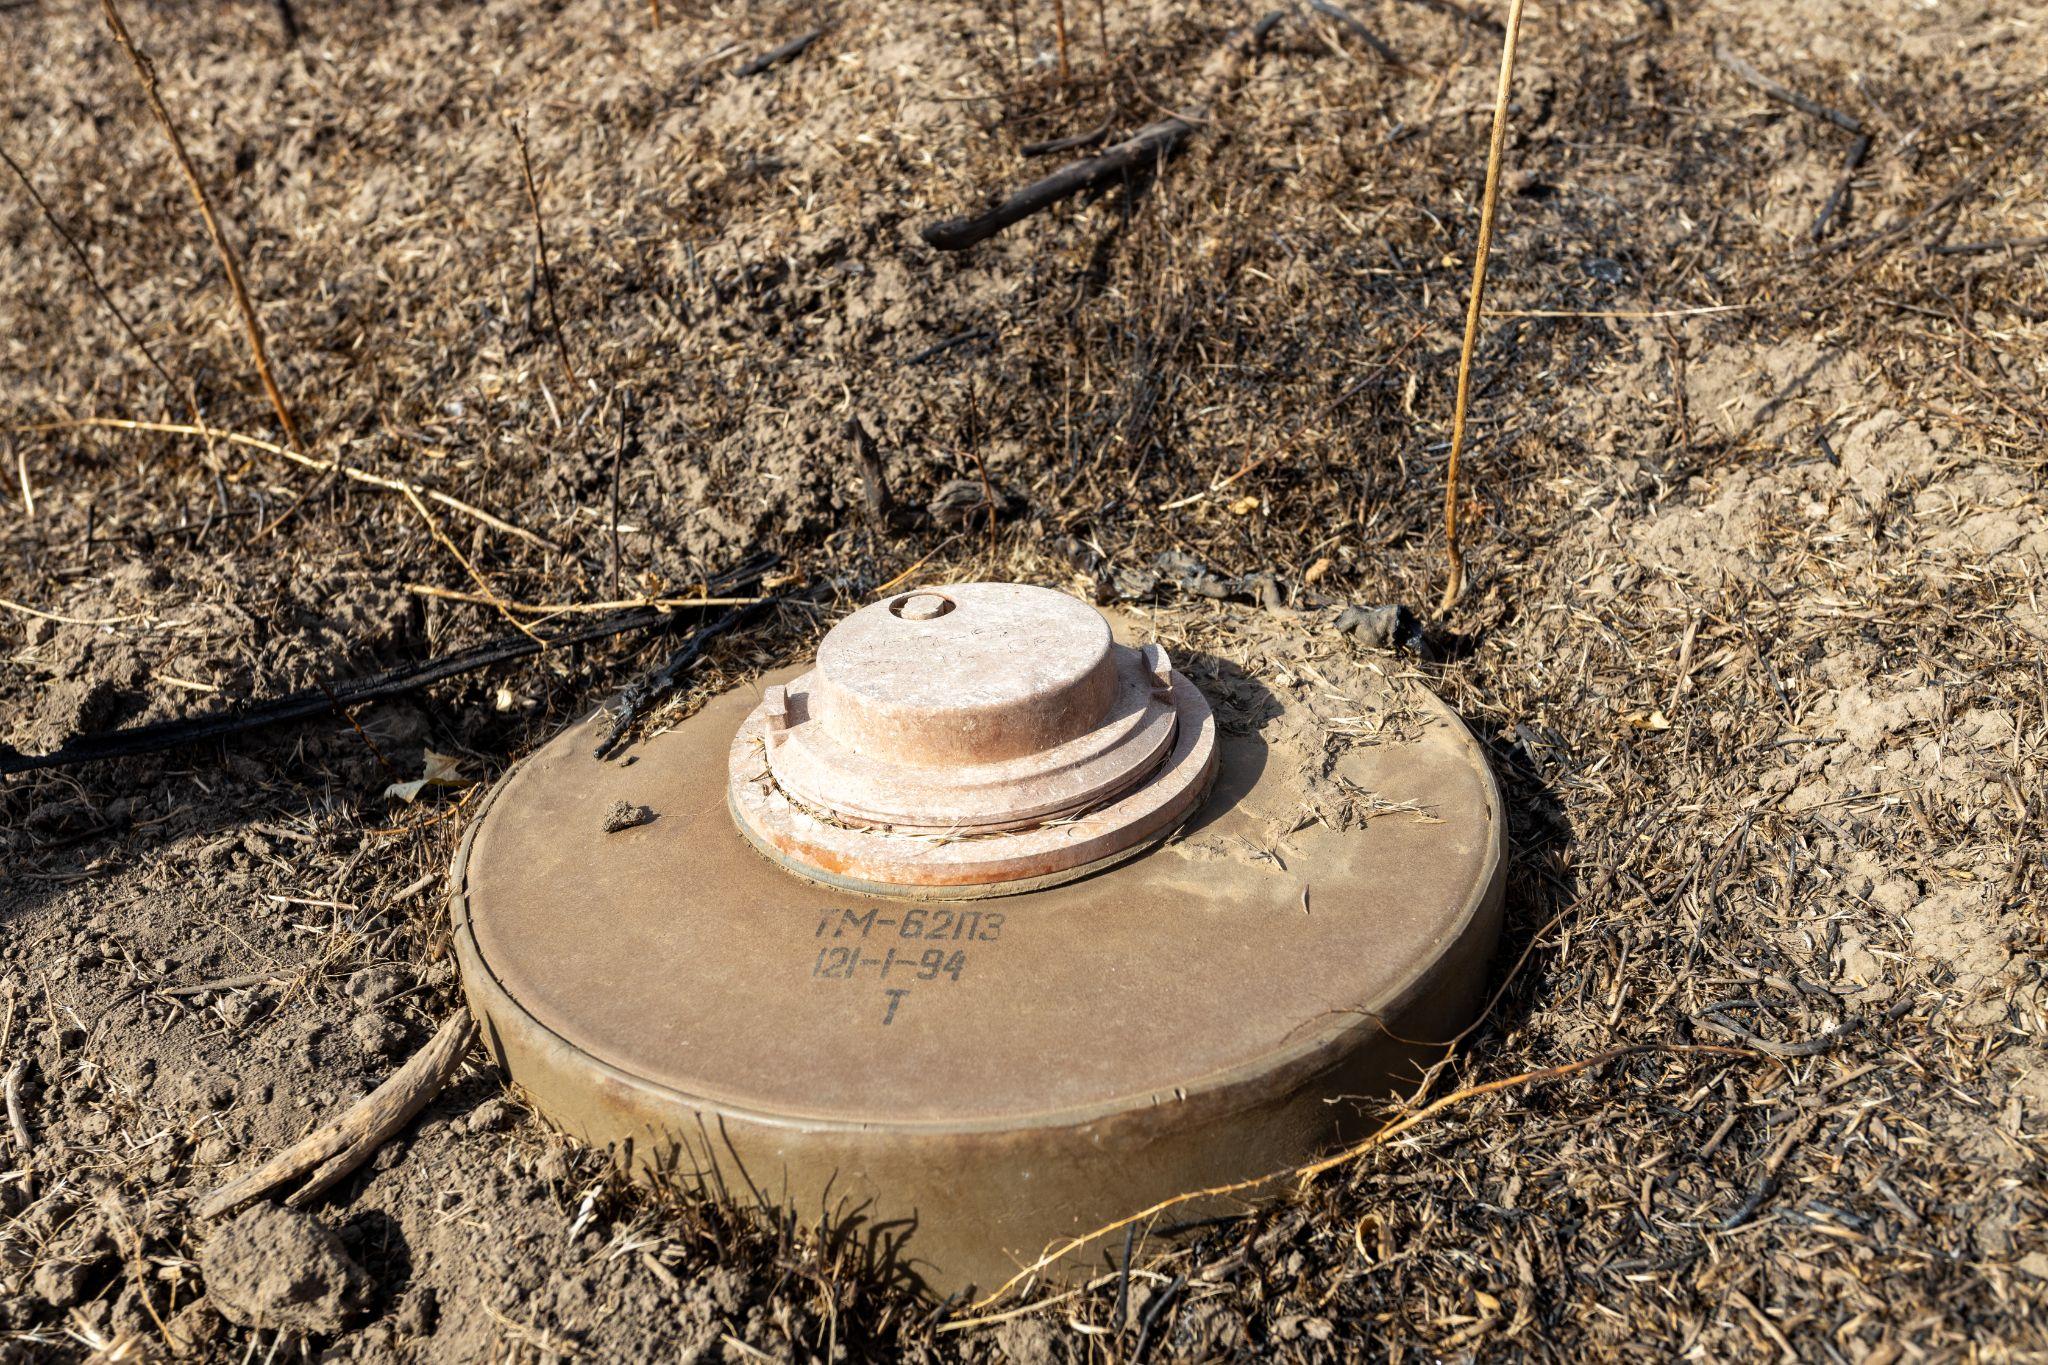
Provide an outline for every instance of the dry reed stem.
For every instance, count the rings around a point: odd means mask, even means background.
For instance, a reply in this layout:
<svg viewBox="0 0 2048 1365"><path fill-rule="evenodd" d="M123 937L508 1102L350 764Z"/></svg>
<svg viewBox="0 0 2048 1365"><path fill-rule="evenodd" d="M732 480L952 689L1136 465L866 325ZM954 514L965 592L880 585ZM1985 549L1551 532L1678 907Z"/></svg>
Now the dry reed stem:
<svg viewBox="0 0 2048 1365"><path fill-rule="evenodd" d="M331 472L358 484L420 496L546 550L560 550L556 544L541 536L460 499L419 482L381 475L333 460L323 460L282 445L242 433L201 425L97 417L15 426L8 430L20 433L42 433L83 428L136 431L197 436L209 440L219 440L277 455L312 470Z"/></svg>
<svg viewBox="0 0 2048 1365"><path fill-rule="evenodd" d="M1742 311L1758 306L1754 304L1723 304L1671 309L1630 310L1584 310L1526 309L1486 310L1485 317L1492 318L1618 320L1661 320Z"/></svg>
<svg viewBox="0 0 2048 1365"><path fill-rule="evenodd" d="M877 599L885 595L912 576L926 564L960 538L960 534L956 532L909 566L886 582L873 590L872 596Z"/></svg>
<svg viewBox="0 0 2048 1365"><path fill-rule="evenodd" d="M571 361L557 304L555 285L537 187L531 164L528 142L521 122L517 119L507 119L508 125L515 138L535 232L538 263L543 285L550 323L559 356L572 389L580 382Z"/></svg>
<svg viewBox="0 0 2048 1365"><path fill-rule="evenodd" d="M1487 263L1494 229L1514 61L1525 0L1511 0L1505 35L1493 117L1472 282L1458 366L1452 438L1445 483L1445 531L1449 578L1436 612L1445 615L1461 598L1465 585L1465 572L1458 532L1458 501L1460 462L1466 431L1472 361L1482 314Z"/></svg>
<svg viewBox="0 0 2048 1365"><path fill-rule="evenodd" d="M1382 1128L1330 1157L1234 1182L1175 1195L1138 1212L1057 1245L970 1307L973 1311L990 1307L1019 1285L1068 1256L1106 1236L1192 1202L1244 1193L1292 1177L1302 1189L1320 1174L1346 1164L1452 1106L1507 1089L1557 1080L1639 1053L1669 1053L1762 1056L1745 1048L1706 1044L1651 1044L1623 1045L1552 1067L1535 1069L1456 1090Z"/></svg>
<svg viewBox="0 0 2048 1365"><path fill-rule="evenodd" d="M503 598L498 595L478 568L445 533L439 523L416 493L409 488L404 491L405 497L426 523L433 537L456 558L479 589L487 603L495 608L506 621L546 651L548 643L514 615Z"/></svg>
<svg viewBox="0 0 2048 1365"><path fill-rule="evenodd" d="M153 64L137 47L111 0L101 0L101 7L110 28L136 70L152 112L167 137L221 259L242 322L258 374L289 445L303 448L304 443L271 370L260 323L246 288L237 259L220 224L205 187L160 96Z"/></svg>

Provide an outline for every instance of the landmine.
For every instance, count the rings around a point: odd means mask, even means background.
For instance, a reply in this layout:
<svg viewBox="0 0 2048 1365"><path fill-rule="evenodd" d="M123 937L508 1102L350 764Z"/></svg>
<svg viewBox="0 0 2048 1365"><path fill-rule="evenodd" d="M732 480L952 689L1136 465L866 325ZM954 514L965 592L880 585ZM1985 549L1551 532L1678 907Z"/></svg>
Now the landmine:
<svg viewBox="0 0 2048 1365"><path fill-rule="evenodd" d="M785 668L725 694L611 762L592 757L603 714L571 727L500 780L465 838L451 875L456 946L470 1002L493 1056L548 1118L653 1177L782 1208L860 1242L939 1292L999 1285L1051 1246L1176 1194L1285 1168L1355 1131L1371 1101L1411 1081L1476 1011L1499 930L1504 840L1499 794L1475 739L1441 700L1375 666L1296 661L1271 679L1249 677L1226 658L1190 655L1184 672L1157 642L1120 642L1095 608L1049 588L960 583L899 594L855 612L828 632L812 668ZM606 814L622 801L652 817L608 833Z"/></svg>

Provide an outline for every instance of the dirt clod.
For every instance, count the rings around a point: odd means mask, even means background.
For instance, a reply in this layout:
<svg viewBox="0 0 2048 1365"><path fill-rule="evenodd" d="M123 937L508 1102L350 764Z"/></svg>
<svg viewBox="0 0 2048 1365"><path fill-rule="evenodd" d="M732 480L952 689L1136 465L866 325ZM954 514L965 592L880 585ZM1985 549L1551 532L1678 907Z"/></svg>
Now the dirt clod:
<svg viewBox="0 0 2048 1365"><path fill-rule="evenodd" d="M379 966L356 972L347 981L345 991L349 999L362 1006L374 1006L389 1000L412 988L414 980L413 974L399 967Z"/></svg>
<svg viewBox="0 0 2048 1365"><path fill-rule="evenodd" d="M606 811L601 826L604 833L615 833L648 823L654 819L654 813L649 808L621 800L613 803Z"/></svg>
<svg viewBox="0 0 2048 1365"><path fill-rule="evenodd" d="M349 1025L350 1035L368 1055L381 1059L389 1059L403 1051L408 1034L404 1026L392 1014L373 1010L358 1015Z"/></svg>
<svg viewBox="0 0 2048 1365"><path fill-rule="evenodd" d="M229 1321L248 1326L322 1335L338 1332L359 1316L368 1279L333 1232L310 1214L259 1203L215 1231L199 1255L208 1301Z"/></svg>
<svg viewBox="0 0 2048 1365"><path fill-rule="evenodd" d="M59 1259L47 1261L37 1267L32 1279L34 1291L43 1302L55 1308L67 1308L85 1299L98 1275L97 1268L89 1263Z"/></svg>

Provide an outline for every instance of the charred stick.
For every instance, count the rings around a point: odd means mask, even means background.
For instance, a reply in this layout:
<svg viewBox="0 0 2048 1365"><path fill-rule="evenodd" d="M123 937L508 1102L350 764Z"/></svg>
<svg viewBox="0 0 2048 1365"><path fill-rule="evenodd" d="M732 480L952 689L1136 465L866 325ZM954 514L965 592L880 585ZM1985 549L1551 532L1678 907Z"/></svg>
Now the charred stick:
<svg viewBox="0 0 2048 1365"><path fill-rule="evenodd" d="M1718 60L1732 72L1758 90L1813 117L1827 121L1848 132L1860 136L1865 131L1860 121L1853 116L1831 108L1797 92L1765 74L1723 43L1716 43L1715 54Z"/></svg>
<svg viewBox="0 0 2048 1365"><path fill-rule="evenodd" d="M508 637L428 663L297 692L249 706L180 720L133 727L103 734L74 736L54 751L29 755L0 745L0 775L76 765L159 752L327 714L337 706L407 694L455 676L538 653L544 644L522 636ZM576 644L661 625L663 614L647 608L543 639L547 646Z"/></svg>
<svg viewBox="0 0 2048 1365"><path fill-rule="evenodd" d="M1713 1030L1767 1055L1782 1060L1795 1060L1822 1055L1837 1048L1854 1029L1859 1021L1853 1017L1846 1021L1832 1033L1815 1038L1789 1043L1780 1043L1763 1037L1721 1016L1709 1013L1695 1019L1695 1023Z"/></svg>
<svg viewBox="0 0 2048 1365"><path fill-rule="evenodd" d="M1363 22L1331 0L1308 0L1311 9L1333 20L1351 32L1369 47L1384 61L1393 66L1402 67L1406 64L1396 51Z"/></svg>
<svg viewBox="0 0 2048 1365"><path fill-rule="evenodd" d="M343 706L410 693L456 676L536 654L542 649L584 643L670 624L673 618L663 609L647 608L630 611L536 641L523 635L505 637L457 654L356 679L343 679L246 707L179 720L139 726L98 735L74 736L52 753L26 754L0 744L0 775L60 767L159 752L327 714L338 704ZM778 560L765 555L709 582L716 591L754 585Z"/></svg>
<svg viewBox="0 0 2048 1365"><path fill-rule="evenodd" d="M1130 1358L1136 1362L1143 1362L1153 1338L1154 1330L1167 1307L1176 1299L1187 1284L1187 1277L1179 1274L1148 1304L1140 1320L1138 1336Z"/></svg>
<svg viewBox="0 0 2048 1365"><path fill-rule="evenodd" d="M876 442L856 415L848 419L847 432L861 468L864 501L869 522L874 529L883 530L888 524L893 504L893 499Z"/></svg>
<svg viewBox="0 0 2048 1365"><path fill-rule="evenodd" d="M995 339L997 334L986 329L976 328L932 344L906 359L903 364L910 366L922 365L955 349L981 341Z"/></svg>
<svg viewBox="0 0 2048 1365"><path fill-rule="evenodd" d="M2028 251L2048 246L2048 235L2028 238L2004 238L1965 243L1945 243L1929 247L1930 254L1943 255L1968 255Z"/></svg>
<svg viewBox="0 0 2048 1365"><path fill-rule="evenodd" d="M1026 157L1035 157L1077 150L1097 145L1106 139L1111 129L1113 120L1107 120L1098 127L1088 132L1025 144L1020 149L1020 154Z"/></svg>
<svg viewBox="0 0 2048 1365"><path fill-rule="evenodd" d="M1908 218L1853 238L1840 237L1812 249L1810 254L1823 256L1848 251L1857 252L1867 261L1915 233L1933 220L1974 196L1993 172L2009 164L2008 154L2030 127L2024 123L1972 169L1954 181L1946 191L1927 207Z"/></svg>
<svg viewBox="0 0 2048 1365"><path fill-rule="evenodd" d="M603 734L593 752L595 758L604 759L620 747L639 718L673 691L683 676L701 657L713 639L730 629L754 618L781 599L767 598L747 606L729 609L716 618L693 631L685 644L660 669L628 686L620 696L618 709L612 712Z"/></svg>
<svg viewBox="0 0 2048 1365"><path fill-rule="evenodd" d="M1872 145L1872 138L1867 134L1861 134L1852 145L1841 175L1818 215L1810 231L1810 239L1816 243L1821 240L1837 213L1847 201L1855 174L1862 164Z"/></svg>
<svg viewBox="0 0 2048 1365"><path fill-rule="evenodd" d="M1190 118L1173 116L1142 127L1134 136L1099 153L1073 162L1012 194L999 205L977 216L944 220L921 229L921 236L933 248L949 251L963 250L986 240L1010 226L1065 199L1133 171L1155 167L1199 124Z"/></svg>
<svg viewBox="0 0 2048 1365"><path fill-rule="evenodd" d="M1762 1171L1743 1202L1721 1225L1721 1231L1731 1231L1747 1223L1776 1190L1779 1173L1792 1150L1808 1135L1819 1120L1820 1114L1809 1114L1794 1123L1765 1160Z"/></svg>
<svg viewBox="0 0 2048 1365"><path fill-rule="evenodd" d="M1452 0L1411 0L1416 3L1442 14L1453 17L1496 34L1504 33L1504 26L1499 20L1476 12ZM1659 17L1669 22L1668 8L1660 11ZM1663 0L1655 0L1651 8L1658 9Z"/></svg>
<svg viewBox="0 0 2048 1365"><path fill-rule="evenodd" d="M800 55L826 33L826 28L820 27L791 39L743 64L737 71L737 75L744 78L758 75L778 64L792 59Z"/></svg>

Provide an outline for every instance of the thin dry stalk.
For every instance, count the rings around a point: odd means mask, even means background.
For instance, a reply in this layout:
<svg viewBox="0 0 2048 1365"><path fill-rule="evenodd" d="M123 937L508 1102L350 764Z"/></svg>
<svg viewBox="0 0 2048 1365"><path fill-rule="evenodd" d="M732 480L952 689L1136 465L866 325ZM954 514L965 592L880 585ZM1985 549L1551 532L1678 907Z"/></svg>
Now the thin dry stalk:
<svg viewBox="0 0 2048 1365"><path fill-rule="evenodd" d="M1069 80L1070 72L1068 48L1068 35L1064 0L1053 0L1057 37L1058 78L1063 85Z"/></svg>
<svg viewBox="0 0 2048 1365"><path fill-rule="evenodd" d="M104 286L82 246L67 229L38 191L22 166L18 164L4 146L0 146L0 158L12 172L51 228L77 261L87 282L102 304L115 319L141 355L175 393L181 387L161 362L135 326ZM195 407L191 413L196 424L202 420Z"/></svg>
<svg viewBox="0 0 2048 1365"><path fill-rule="evenodd" d="M608 590L612 597L618 597L622 554L619 521L622 466L627 445L631 403L631 394L622 394L619 402L617 439L614 450L611 470L608 524L609 553Z"/></svg>
<svg viewBox="0 0 2048 1365"><path fill-rule="evenodd" d="M535 233L538 261L551 328L561 362L570 385L575 388L579 381L570 357L565 334L558 309L554 279L536 182L532 168L528 143L522 124L515 118L507 121L516 141Z"/></svg>
<svg viewBox="0 0 2048 1365"><path fill-rule="evenodd" d="M397 492L414 494L548 551L560 548L551 541L451 495L418 482L381 475L336 461L318 459L291 448L245 434L209 426L111 418L80 418L57 422L21 425L9 429L19 433L40 433L88 428L190 435L209 440L219 440L279 456L309 469L333 473L359 484Z"/></svg>
<svg viewBox="0 0 2048 1365"><path fill-rule="evenodd" d="M219 255L241 317L256 369L289 445L302 449L305 444L272 372L260 323L246 288L236 256L217 217L207 191L160 96L153 64L134 42L111 0L101 0L102 11L115 37L134 65L154 116L167 137Z"/></svg>
<svg viewBox="0 0 2048 1365"><path fill-rule="evenodd" d="M661 31L663 25L660 4L660 0L649 0L652 25L653 30L657 32Z"/></svg>
<svg viewBox="0 0 2048 1365"><path fill-rule="evenodd" d="M144 619L144 614L129 614L100 618L78 618L40 610L0 596L0 608L16 612L33 618L51 621L60 624L94 627L104 627Z"/></svg>
<svg viewBox="0 0 2048 1365"><path fill-rule="evenodd" d="M1445 485L1445 530L1449 578L1436 612L1446 614L1463 595L1466 579L1459 537L1458 508L1460 461L1465 440L1472 361L1482 315L1487 264L1495 223L1515 54L1525 0L1511 0L1505 35L1493 117L1477 247L1457 375L1452 438Z"/></svg>
<svg viewBox="0 0 2048 1365"><path fill-rule="evenodd" d="M642 597L590 602L524 603L425 584L409 583L406 590L420 596L494 607L525 615L544 616L603 613L651 608L667 610L758 605L773 599L761 596ZM0 607L8 604L1 598Z"/></svg>
<svg viewBox="0 0 2048 1365"><path fill-rule="evenodd" d="M1393 1122L1330 1157L1230 1183L1179 1194L1109 1224L1056 1245L969 1308L978 1312L1000 1301L1008 1292L1070 1255L1111 1234L1152 1219L1165 1212L1192 1202L1241 1194L1291 1178L1302 1188L1325 1172L1347 1164L1450 1107L1499 1091L1559 1080L1632 1055L1649 1052L1751 1056L1759 1055L1743 1048L1706 1044L1638 1044L1612 1048L1556 1066L1531 1070L1456 1090Z"/></svg>
<svg viewBox="0 0 2048 1365"><path fill-rule="evenodd" d="M433 537L456 558L477 586L485 601L496 609L506 621L546 650L547 644L533 630L515 616L503 598L496 593L479 569L444 532L439 523L416 493L409 488L405 490L406 498L426 523Z"/></svg>

